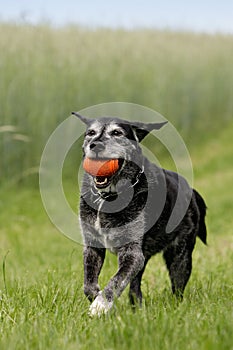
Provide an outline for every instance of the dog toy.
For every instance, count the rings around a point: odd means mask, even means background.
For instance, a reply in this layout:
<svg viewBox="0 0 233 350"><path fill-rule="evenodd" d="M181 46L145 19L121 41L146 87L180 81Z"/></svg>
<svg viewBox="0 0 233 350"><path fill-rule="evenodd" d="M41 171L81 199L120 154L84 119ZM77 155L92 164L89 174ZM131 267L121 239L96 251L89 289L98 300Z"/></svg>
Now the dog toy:
<svg viewBox="0 0 233 350"><path fill-rule="evenodd" d="M93 176L108 177L112 176L119 168L119 164L118 159L105 160L85 158L83 162L83 167L86 172Z"/></svg>

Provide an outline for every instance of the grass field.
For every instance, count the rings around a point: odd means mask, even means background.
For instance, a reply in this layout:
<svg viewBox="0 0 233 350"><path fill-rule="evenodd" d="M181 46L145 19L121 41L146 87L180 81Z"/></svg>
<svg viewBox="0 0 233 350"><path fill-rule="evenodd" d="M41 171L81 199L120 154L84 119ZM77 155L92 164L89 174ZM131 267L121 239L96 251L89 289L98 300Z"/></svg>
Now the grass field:
<svg viewBox="0 0 233 350"><path fill-rule="evenodd" d="M0 205L2 277L0 283L1 349L158 349L218 349L233 350L232 341L233 323L232 325L233 307L232 262L233 257L232 216L233 207L231 186L233 173L232 159L233 153L231 142L233 135L233 127L223 130L218 139L206 143L205 147L197 148L192 155L196 176L195 185L205 197L208 205L208 248L198 241L194 255L194 264L192 277L187 287L183 303L178 307L171 296L167 272L160 256L154 257L149 264L143 279L144 304L142 309L134 313L130 310L126 291L120 298L113 313L100 319L90 319L88 315L89 304L83 295L82 286L83 282L82 247L70 241L59 233L51 224L43 210L38 190L34 188L6 188L2 190ZM117 266L115 257L109 253L99 282L103 287L116 270Z"/></svg>
<svg viewBox="0 0 233 350"><path fill-rule="evenodd" d="M93 32L75 28L56 30L42 26L37 28L2 25L0 39L0 68L2 73L0 81L0 113L1 121L0 138L1 163L0 232L0 350L42 349L98 349L125 349L233 350L233 285L232 281L233 237L232 233L233 219L232 183L233 173L233 118L232 89L233 71L232 67L233 37L211 36L148 31L130 32L101 30ZM171 296L168 275L160 255L154 257L149 263L143 279L144 303L142 309L134 312L130 309L126 291L117 302L115 310L104 318L91 319L88 315L89 304L82 292L83 280L82 247L60 234L50 222L43 208L37 183L37 169L44 142L54 127L74 109L78 110L92 104L119 100L140 103L156 109L171 120L184 137L190 149L195 175L195 186L205 198L208 206L208 247L198 241L194 254L193 272L185 293L184 301L178 306ZM100 279L100 286L104 286L117 269L116 257L108 253ZM72 173L64 185L72 207L78 202L75 178ZM166 158L160 158L162 165L170 164ZM27 175L36 173L32 181Z"/></svg>
<svg viewBox="0 0 233 350"><path fill-rule="evenodd" d="M233 36L218 35L214 36L185 33L162 32L150 30L141 30L128 32L123 30L90 30L73 27L55 29L42 25L38 27L19 25L0 24L0 119L2 128L0 129L1 181L11 178L17 181L20 177L30 179L27 175L37 173L42 150L47 139L58 124L70 115L72 110L79 110L99 103L119 101L141 104L154 109L162 114L178 128L188 145L192 146L203 141L203 132L205 131L204 139L212 136L223 126L228 124L232 119L233 111L233 67L232 63L233 51Z"/></svg>

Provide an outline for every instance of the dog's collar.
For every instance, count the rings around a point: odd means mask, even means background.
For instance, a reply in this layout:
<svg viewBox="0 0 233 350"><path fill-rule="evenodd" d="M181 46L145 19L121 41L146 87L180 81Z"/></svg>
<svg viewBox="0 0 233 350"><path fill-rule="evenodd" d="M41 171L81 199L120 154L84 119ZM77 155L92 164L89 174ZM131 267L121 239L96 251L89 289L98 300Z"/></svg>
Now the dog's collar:
<svg viewBox="0 0 233 350"><path fill-rule="evenodd" d="M131 188L135 186L139 181L141 176L144 172L144 165L142 165L142 168L137 175L136 178L135 182L130 186Z"/></svg>
<svg viewBox="0 0 233 350"><path fill-rule="evenodd" d="M103 200L109 199L111 198L112 199L118 195L122 193L123 192L101 192L96 189L97 188L91 187L91 191L94 196L98 196L98 198L94 201L96 201L100 198L104 199ZM144 165L142 165L142 167L140 171L138 173L136 177L135 182L128 187L128 189L131 188L135 187L138 183L139 182L141 177L144 172ZM126 188L125 190L127 190Z"/></svg>

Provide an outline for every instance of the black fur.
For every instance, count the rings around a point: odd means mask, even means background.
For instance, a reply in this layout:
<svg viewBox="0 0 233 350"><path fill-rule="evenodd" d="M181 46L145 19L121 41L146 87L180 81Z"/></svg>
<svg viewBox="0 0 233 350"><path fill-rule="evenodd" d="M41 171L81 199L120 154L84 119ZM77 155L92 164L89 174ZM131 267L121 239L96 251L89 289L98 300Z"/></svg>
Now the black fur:
<svg viewBox="0 0 233 350"><path fill-rule="evenodd" d="M151 124L133 123L110 118L101 118L96 121L85 118L84 122L88 125L88 130L93 128L98 131L95 136L85 138L83 150L84 154L90 156L91 152L90 144L97 139L104 145L103 158L111 158L111 153L125 159L123 169L113 177L107 191L98 189L94 184L93 177L88 174L84 175L80 206L80 219L85 244L84 253L84 291L89 300L94 301L90 309L91 314L105 312L111 308L115 297L119 297L128 284L130 284L129 296L131 304L142 303L141 279L147 263L154 254L162 252L168 269L173 293L181 298L192 271L192 254L197 236L206 244L206 228L205 224L206 206L204 200L196 190L192 190L184 179L176 173L158 167L143 156L138 143L150 131L154 128L160 128L163 124ZM104 261L106 247L117 254L119 267L117 272L101 293L98 283L98 277ZM117 138L112 137L107 128L120 127L124 135ZM181 216L177 223L173 222L172 230L168 229L170 219L175 207L177 211L176 217ZM181 185L181 198L176 198ZM120 183L119 188L115 187Z"/></svg>

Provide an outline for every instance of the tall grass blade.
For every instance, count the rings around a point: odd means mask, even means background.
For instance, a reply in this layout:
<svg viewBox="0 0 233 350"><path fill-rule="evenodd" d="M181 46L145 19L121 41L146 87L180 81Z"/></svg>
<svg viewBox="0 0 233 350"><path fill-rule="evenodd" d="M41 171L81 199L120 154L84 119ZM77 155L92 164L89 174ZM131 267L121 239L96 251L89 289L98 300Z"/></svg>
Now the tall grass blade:
<svg viewBox="0 0 233 350"><path fill-rule="evenodd" d="M8 250L3 259L2 269L3 273L3 279L5 291L5 292L8 297L8 292L6 278L6 260L8 255L10 251Z"/></svg>

